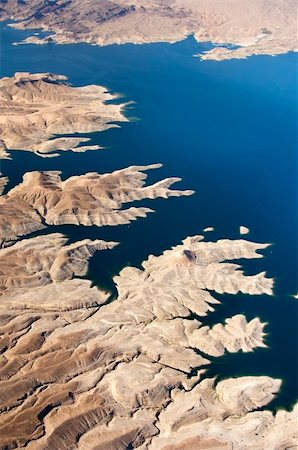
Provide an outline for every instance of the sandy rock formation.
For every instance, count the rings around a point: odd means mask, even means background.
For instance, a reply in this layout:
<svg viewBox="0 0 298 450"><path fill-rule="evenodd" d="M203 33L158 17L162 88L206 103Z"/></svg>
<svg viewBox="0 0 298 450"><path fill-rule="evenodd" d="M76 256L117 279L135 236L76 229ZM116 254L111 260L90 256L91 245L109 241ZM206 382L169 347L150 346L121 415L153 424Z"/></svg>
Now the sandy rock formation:
<svg viewBox="0 0 298 450"><path fill-rule="evenodd" d="M8 182L9 181L7 177L2 177L0 172L0 194L1 196Z"/></svg>
<svg viewBox="0 0 298 450"><path fill-rule="evenodd" d="M211 328L202 326L198 329L193 330L189 337L189 341L192 347L195 347L209 355L216 356L222 356L226 350L233 353L242 350L244 353L250 351L257 347L266 347L263 341L264 334L263 329L266 324L262 324L257 317L248 323L244 315L237 315L230 318L226 319L226 325L218 324Z"/></svg>
<svg viewBox="0 0 298 450"><path fill-rule="evenodd" d="M140 217L144 217L153 210L146 208L138 208L133 206L126 209L120 209L124 203L138 201L143 199L168 198L172 196L186 196L194 193L190 190L170 190L171 185L181 179L172 177L165 179L148 186L144 186L147 176L143 171L161 167L160 163L146 166L133 166L102 175L94 172L79 176L73 176L62 182L59 171L41 172L29 172L24 175L23 182L12 189L5 195L0 198L0 239L3 245L15 240L20 236L45 228L46 224L53 225L72 224L89 226L93 225L102 226L113 226L121 224L126 224Z"/></svg>
<svg viewBox="0 0 298 450"><path fill-rule="evenodd" d="M256 252L266 248L269 244L258 244L243 240L231 240L225 239L214 242L204 242L202 236L196 236L185 239L182 245L178 245L174 249L166 251L159 257L151 256L143 264L146 271L150 272L152 278L156 280L162 280L163 283L171 283L173 287L169 288L173 296L177 286L179 293L179 288L182 284L184 288L188 285L198 289L204 290L209 289L221 293L237 294L239 292L247 293L251 295L258 295L264 293L271 295L272 291L273 281L265 277L264 272L253 276L245 276L243 272L239 270L241 266L233 263L225 263L228 261L241 259L262 258L261 254ZM168 273L168 265L173 267L172 271Z"/></svg>
<svg viewBox="0 0 298 450"><path fill-rule="evenodd" d="M27 306L23 303L21 292L30 299L31 294L33 304L38 302L38 300L35 296L39 293L44 296L47 302L45 292L52 292L48 289L42 292L38 290L52 283L59 283L66 280L72 280L74 276L83 276L87 273L88 263L88 259L93 255L95 251L109 249L113 248L117 243L98 240L94 241L87 240L81 241L65 246L67 239L62 235L57 233L23 240L8 248L1 249L0 256L0 288L1 298L10 302L11 306L17 305L19 309ZM77 289L84 287L90 288L90 283L83 284L82 281L76 285ZM38 308L47 308L41 302L39 297L39 304ZM57 302L59 298L55 298L53 291L53 297L52 301ZM66 291L66 297L69 297L70 292ZM16 302L19 296L20 303ZM69 304L72 299L68 299Z"/></svg>
<svg viewBox="0 0 298 450"><path fill-rule="evenodd" d="M290 448L294 449L297 439L296 423L298 410L296 405L293 412L279 411L274 415L268 411L259 411L249 412L267 404L280 387L280 381L265 377L247 377L233 378L215 383L214 379L205 379L189 392L176 392L172 394L173 401L160 415L156 425L160 432L152 441L150 449L155 450L180 450L186 448L190 450L207 449L241 450L254 448L259 450L268 449L276 450Z"/></svg>
<svg viewBox="0 0 298 450"><path fill-rule="evenodd" d="M136 43L165 41L174 42L193 34L198 42L216 42L219 46L203 55L203 59L215 59L242 58L254 54L278 54L297 49L296 28L296 2L292 0L251 0L246 4L239 0L139 0L135 2L128 0L101 0L96 2L88 0L71 0L67 2L56 0L50 2L35 0L20 3L16 0L6 0L0 11L0 17L4 20L11 18L18 21L13 27L24 29L42 29L52 34L43 39L33 35L24 41L30 43L40 43L55 42L59 43L84 42L102 45L131 42ZM227 47L223 44L234 44L234 47Z"/></svg>
<svg viewBox="0 0 298 450"><path fill-rule="evenodd" d="M221 292L272 293L272 282L262 274L246 278L237 264L225 263L225 259L254 258L263 256L256 252L266 246L241 240L204 243L201 236L188 238L180 245L158 257L151 257L143 263L143 269L125 268L115 280L119 298L107 304L108 294L90 286L89 282L75 277L86 274L88 259L94 250L113 247L115 243L84 241L67 245L64 236L56 234L24 240L0 251L1 270L0 313L1 348L0 449L25 448L32 450L60 450L74 448L84 450L141 448L156 449L200 448L198 442L206 448L249 449L251 442L259 449L273 442L276 449L294 446L295 413L279 412L275 418L269 411L249 412L267 404L279 389L280 381L265 377L245 377L218 382L202 377L209 360L201 355L199 349L211 355L220 354L224 351L247 351L263 344L263 326L257 318L248 323L243 315L226 319L226 325L210 328L190 318L192 311L203 316L218 302L208 290ZM209 345L205 345L205 334L209 334Z"/></svg>
<svg viewBox="0 0 298 450"><path fill-rule="evenodd" d="M107 92L104 87L94 85L79 87L72 87L66 83L67 79L65 76L48 73L41 73L33 74L20 72L15 74L12 78L7 77L0 79L0 158L10 158L7 149L33 151L40 156L44 155L57 156L57 153L50 153L56 150L66 150L81 151L99 149L99 146L80 146L90 139L82 137L54 137L60 134L88 133L96 131L100 131L117 126L112 122L122 122L127 120L122 113L125 104L115 105L106 103L107 100L113 100L115 96Z"/></svg>

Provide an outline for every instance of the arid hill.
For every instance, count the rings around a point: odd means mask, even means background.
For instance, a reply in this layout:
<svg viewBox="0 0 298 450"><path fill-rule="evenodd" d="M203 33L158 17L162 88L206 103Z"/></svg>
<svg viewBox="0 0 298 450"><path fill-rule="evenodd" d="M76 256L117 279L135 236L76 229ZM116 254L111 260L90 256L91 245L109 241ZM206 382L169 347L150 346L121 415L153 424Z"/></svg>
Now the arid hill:
<svg viewBox="0 0 298 450"><path fill-rule="evenodd" d="M122 113L123 105L108 104L105 102L116 97L108 93L104 87L94 85L79 87L73 87L66 83L66 76L47 73L32 74L31 73L16 73L13 78L7 77L0 79L0 159L10 157L6 149L32 151L41 156L58 156L52 151L59 150L85 151L99 149L99 146L80 145L90 140L83 137L57 137L57 135L63 135L101 131L117 126L114 122L128 121Z"/></svg>
<svg viewBox="0 0 298 450"><path fill-rule="evenodd" d="M188 196L194 193L190 190L170 190L171 185L182 179L171 177L157 182L151 185L145 186L146 175L144 171L161 167L161 163L145 166L133 166L110 173L100 174L94 172L79 176L73 176L62 182L59 171L37 172L29 172L24 175L23 182L12 189L5 195L0 196L0 247L6 245L22 236L44 228L48 225L56 225L71 224L89 226L114 226L122 224L127 224L140 217L144 217L153 210L149 208L131 206L126 209L121 209L123 204L144 199L167 198L174 196ZM7 177L0 177L0 187L4 188L7 181Z"/></svg>
<svg viewBox="0 0 298 450"><path fill-rule="evenodd" d="M262 257L257 251L267 246L246 241L221 240L213 243L203 242L201 236L192 237L158 257L150 256L141 269L125 267L115 279L119 297L111 303L107 303L109 295L77 277L86 274L88 260L94 251L112 248L115 243L85 241L67 245L63 235L55 234L24 240L0 251L1 290L0 295L1 364L0 425L0 449L59 450L73 449L90 450L123 450L130 448L165 450L219 448L240 450L293 448L295 444L296 412L279 411L277 415L259 408L264 406L277 394L281 381L266 376L233 378L218 382L205 372L210 362L208 356L218 356L226 352L248 351L265 346L263 325L257 317L248 322L243 315L236 315L212 327L204 326L204 321L190 319L191 312L204 317L218 303L213 292L272 294L273 281L262 273L252 276L245 276L238 265L227 261Z"/></svg>
<svg viewBox="0 0 298 450"><path fill-rule="evenodd" d="M201 42L212 41L220 46L203 56L207 59L241 58L254 54L277 54L295 50L297 46L297 3L293 0L252 0L245 2L238 0L139 0L134 2L129 0L50 0L32 0L28 2L13 0L7 0L1 4L0 17L4 20L9 18L18 21L13 26L23 29L43 29L51 34L44 39L34 36L28 38L24 42L39 43L49 42L64 43L86 42L101 45L130 42L136 43L166 41L174 42L192 34ZM234 44L241 47L231 50L219 44Z"/></svg>

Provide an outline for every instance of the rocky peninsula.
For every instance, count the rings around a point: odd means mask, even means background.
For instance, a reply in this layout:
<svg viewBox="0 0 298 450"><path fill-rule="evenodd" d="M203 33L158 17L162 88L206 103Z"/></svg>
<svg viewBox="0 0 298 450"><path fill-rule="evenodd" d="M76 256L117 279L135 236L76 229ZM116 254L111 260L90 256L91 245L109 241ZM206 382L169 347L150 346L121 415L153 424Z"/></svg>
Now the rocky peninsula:
<svg viewBox="0 0 298 450"><path fill-rule="evenodd" d="M106 88L94 85L79 87L73 87L68 84L66 76L47 73L39 73L35 74L20 72L11 77L0 78L0 158L9 158L8 150L23 150L35 152L38 156L57 156L56 150L70 150L78 152L101 149L98 145L93 146L83 145L90 139L82 137L64 137L77 133L87 133L105 130L109 128L119 126L114 122L123 122L128 121L123 114L124 104L111 104L106 102L117 97L107 92Z"/></svg>
<svg viewBox="0 0 298 450"><path fill-rule="evenodd" d="M38 171L26 173L23 178L23 182L12 189L5 195L0 196L0 247L8 245L20 237L38 230L44 229L48 225L56 225L71 224L89 226L114 226L122 224L127 224L140 217L144 217L153 210L149 208L131 206L126 209L121 209L123 204L147 199L164 198L193 195L194 191L188 190L173 190L169 187L182 179L175 177L167 178L151 185L145 186L146 175L144 171L161 167L161 163L145 166L133 166L102 175L94 172L79 176L74 176L62 181L59 171L38 172ZM0 185L4 188L8 180L4 177L0 177Z"/></svg>
<svg viewBox="0 0 298 450"><path fill-rule="evenodd" d="M14 27L28 30L41 29L49 34L45 37L31 35L23 42L36 44L55 43L62 44L84 42L96 45L104 45L128 43L177 42L192 34L198 42L212 42L217 46L202 55L203 59L211 59L220 60L234 58L243 58L255 54L278 54L297 50L296 2L292 0L250 0L249 4L238 0L141 0L134 2L127 0L103 0L92 2L85 0L50 0L32 0L28 2L21 2L14 0L7 0L1 4L0 20L14 20ZM225 44L234 44L227 48Z"/></svg>

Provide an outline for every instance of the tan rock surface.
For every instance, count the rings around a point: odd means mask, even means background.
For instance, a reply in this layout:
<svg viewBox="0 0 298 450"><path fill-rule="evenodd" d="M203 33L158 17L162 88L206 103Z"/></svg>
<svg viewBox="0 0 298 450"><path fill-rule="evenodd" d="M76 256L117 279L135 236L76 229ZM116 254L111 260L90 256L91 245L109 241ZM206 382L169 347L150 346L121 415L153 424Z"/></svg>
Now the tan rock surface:
<svg viewBox="0 0 298 450"><path fill-rule="evenodd" d="M117 243L98 240L94 241L87 240L81 241L65 246L67 239L62 235L57 233L23 240L10 247L0 250L0 292L2 296L11 298L12 305L16 305L16 299L20 289L25 289L25 293L34 288L32 295L35 295L35 288L43 287L52 283L59 283L66 280L70 280L75 276L83 276L87 273L88 263L88 259L93 255L96 250L112 249ZM22 302L17 306L23 308ZM46 306L39 304L42 308ZM54 297L53 301L58 301ZM86 286L89 288L89 282Z"/></svg>
<svg viewBox="0 0 298 450"><path fill-rule="evenodd" d="M235 291L258 293L271 292L273 282L262 275L245 277L237 265L229 264L229 271L225 271L225 259L262 257L256 251L266 246L245 241L221 241L205 244L200 236L189 238L180 245L158 257L151 256L143 265L143 269L125 268L115 279L119 294L117 300L107 304L108 294L90 286L88 281L75 278L87 272L87 261L94 250L113 247L115 243L85 241L67 245L64 236L56 234L24 240L0 251L1 270L0 315L1 346L0 449L27 447L31 450L105 449L147 448L178 449L194 443L194 448L230 448L249 449L251 435L256 426L263 431L252 438L256 449L274 441L276 445L293 445L294 413L279 412L275 419L269 411L247 413L268 403L279 389L280 381L265 377L248 377L226 380L216 383L215 379L201 378L208 360L195 351L205 341L197 336L203 324L188 318L193 311L205 316L210 304L219 302L206 290L230 292L232 279ZM217 349L219 341L227 351L248 350L263 345L263 326L257 318L248 323L243 316L233 316L218 333L216 326L207 330ZM237 344L233 333L242 332ZM217 282L223 270L226 281ZM273 438L272 425L277 427ZM203 285L208 278L208 289Z"/></svg>
<svg viewBox="0 0 298 450"><path fill-rule="evenodd" d="M277 54L297 49L296 31L297 27L296 2L292 0L251 0L247 3L237 0L141 0L134 2L127 0L95 1L86 0L54 1L50 2L35 0L21 4L15 0L8 0L2 5L1 16L2 20L10 18L20 20L14 27L29 29L40 28L53 33L43 40L34 35L25 40L30 43L45 43L51 41L59 43L86 42L101 45L130 42L136 43L166 41L171 42L183 39L192 33L199 42L211 41L218 44L235 44L241 47L237 49L219 47L204 54L203 59L214 59L241 58L254 54Z"/></svg>
<svg viewBox="0 0 298 450"><path fill-rule="evenodd" d="M241 315L237 315L227 319L225 325L217 324L210 329L209 327L203 326L197 330L193 330L189 337L189 341L191 346L195 347L209 355L216 356L222 356L226 350L233 353L241 350L244 352L248 352L257 347L266 347L263 341L264 334L263 329L265 325L257 318L256 318L247 323L245 316Z"/></svg>
<svg viewBox="0 0 298 450"><path fill-rule="evenodd" d="M125 104L115 105L106 103L107 100L115 99L114 95L108 93L104 87L94 85L79 87L73 87L67 84L65 76L48 73L41 73L33 74L23 72L15 74L12 78L7 77L0 79L0 158L10 158L6 149L34 151L36 154L58 156L52 152L56 150L66 150L83 151L91 149L99 149L99 146L81 146L81 144L90 140L86 138L75 138L71 137L55 138L59 134L87 133L104 130L116 126L113 122L120 122L127 121L122 112Z"/></svg>
<svg viewBox="0 0 298 450"><path fill-rule="evenodd" d="M0 194L1 196L8 182L9 181L7 177L2 177L0 172Z"/></svg>
<svg viewBox="0 0 298 450"><path fill-rule="evenodd" d="M151 256L143 264L145 270L149 272L152 278L157 281L160 280L164 283L171 283L172 289L169 285L170 292L179 292L179 288L182 284L185 290L187 285L196 290L194 291L209 289L221 293L237 294L239 292L248 293L251 295L258 295L263 293L272 294L273 281L265 277L264 272L253 276L245 276L238 264L230 263L225 263L228 261L241 259L262 258L262 255L256 251L267 248L269 244L259 244L240 239L241 240L231 240L225 239L214 242L204 242L202 236L194 236L184 240L182 245L178 245L174 249L166 251L159 257Z"/></svg>
<svg viewBox="0 0 298 450"><path fill-rule="evenodd" d="M280 387L280 381L265 377L243 377L221 381L216 386L213 379L205 379L189 392L173 392L172 397L173 401L162 411L156 424L160 431L159 435L153 438L150 450L178 450L187 449L194 450L208 448L212 449L221 448L228 450L249 450L253 448L259 450L269 449L275 450L296 448L297 438L297 405L292 412L280 411L275 415L268 411L262 411L248 412L267 404ZM215 442L216 445L207 446L207 442Z"/></svg>
<svg viewBox="0 0 298 450"><path fill-rule="evenodd" d="M174 196L187 196L194 193L190 190L170 190L171 185L181 179L177 178L167 178L151 185L145 186L146 175L143 171L161 167L160 163L146 166L133 166L102 175L94 172L79 176L73 176L62 182L59 171L39 172L29 172L24 175L23 182L12 189L4 196L0 197L0 239L3 245L17 239L18 237L46 227L46 225L55 225L70 224L90 226L113 226L121 224L126 224L140 217L144 217L153 210L146 208L130 207L126 209L121 209L123 204L144 199L167 198Z"/></svg>

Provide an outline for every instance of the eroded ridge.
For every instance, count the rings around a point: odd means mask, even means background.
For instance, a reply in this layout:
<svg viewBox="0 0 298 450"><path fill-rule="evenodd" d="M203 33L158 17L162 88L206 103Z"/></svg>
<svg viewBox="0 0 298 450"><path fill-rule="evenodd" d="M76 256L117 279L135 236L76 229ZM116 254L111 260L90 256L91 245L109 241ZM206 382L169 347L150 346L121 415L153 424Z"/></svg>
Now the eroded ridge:
<svg viewBox="0 0 298 450"><path fill-rule="evenodd" d="M248 4L240 0L140 0L133 2L129 0L102 0L96 3L85 0L54 1L34 0L19 3L15 0L5 0L0 11L0 19L5 20L11 18L19 21L12 26L23 29L42 29L50 33L47 37L31 36L23 42L41 44L50 42L63 43L85 42L99 45L118 44L130 42L137 43L166 41L172 43L192 34L198 42L213 42L219 46L204 54L203 59L217 59L242 58L255 54L278 54L297 49L296 28L296 2L292 0L250 0ZM228 47L224 44L235 44Z"/></svg>
<svg viewBox="0 0 298 450"><path fill-rule="evenodd" d="M159 435L153 438L150 450L178 450L185 448L192 450L205 449L238 450L255 448L259 450L268 449L288 449L296 447L297 439L296 426L297 422L298 406L296 405L292 412L280 410L275 415L269 411L257 411L257 409L267 404L278 390L280 386L280 381L265 376L261 377L244 377L227 379L216 384L214 379L205 379L189 392L176 391L172 396L172 401L166 409L162 411L156 424L160 431Z"/></svg>
<svg viewBox="0 0 298 450"><path fill-rule="evenodd" d="M1 176L1 172L0 175L0 195L2 195L9 180L8 181L8 177L5 177Z"/></svg>
<svg viewBox="0 0 298 450"><path fill-rule="evenodd" d="M67 245L62 235L50 235L25 240L0 251L1 272L6 273L5 268L10 261L20 261L12 266L21 282L12 283L13 275L2 277L3 290L0 294L2 358L1 362L0 427L0 448L27 448L31 450L60 450L74 448L85 450L125 449L130 448L177 450L184 447L192 449L204 448L250 449L253 441L255 448L289 448L295 444L295 412L280 411L275 417L268 411L255 411L269 402L277 392L281 382L268 377L242 377L219 382L202 376L209 362L208 355L218 356L224 352L249 351L264 344L263 325L257 317L248 323L243 315L237 315L212 328L204 327L202 321L191 321L191 314L206 315L218 301L212 292L272 294L273 281L265 277L264 273L248 277L240 270L239 265L225 262L242 258L258 258L263 256L256 252L267 246L242 240L222 240L212 243L203 242L201 236L192 237L158 257L150 256L141 269L125 267L115 279L119 297L113 303L106 303L107 295L83 280L73 278L86 272L88 259L94 249L111 247L116 244L90 241ZM84 292L76 291L77 283L85 283ZM36 277L32 285L31 272L49 275ZM91 293L91 303L81 301L89 297L88 289Z"/></svg>
<svg viewBox="0 0 298 450"><path fill-rule="evenodd" d="M118 243L99 240L92 241L88 239L67 245L67 238L60 234L56 233L50 235L40 236L29 239L25 239L5 249L1 249L0 256L0 286L1 308L48 310L76 309L92 305L97 297L96 303L102 303L99 295L95 296L96 289L90 288L91 281L72 278L86 275L88 267L88 261L95 251L111 249ZM108 294L104 294L103 300L107 300Z"/></svg>
<svg viewBox="0 0 298 450"><path fill-rule="evenodd" d="M121 209L123 204L144 199L167 198L174 196L187 196L194 193L190 190L172 190L171 185L181 179L176 177L167 178L146 187L145 182L147 176L144 171L161 167L161 163L145 166L133 166L105 174L99 174L94 172L79 176L74 176L63 181L60 176L61 172L56 171L42 172L29 172L24 175L23 182L12 189L6 195L0 196L0 239L3 246L15 240L20 236L45 228L47 224L52 225L72 224L89 226L93 225L100 226L113 226L128 223L140 217L145 217L153 209L142 207L130 207L126 209ZM7 180L3 180L3 186Z"/></svg>
<svg viewBox="0 0 298 450"><path fill-rule="evenodd" d="M117 126L114 122L123 122L128 121L123 114L124 104L107 104L107 100L113 100L117 96L110 94L103 86L91 85L80 87L73 87L67 84L67 77L50 73L17 73L12 77L0 78L0 158L9 158L10 156L6 149L32 151L41 156L58 156L52 151L59 150L71 150L75 151L98 150L100 146L80 145L89 141L86 137L59 137L59 135L69 135L77 133L87 133L104 130Z"/></svg>

